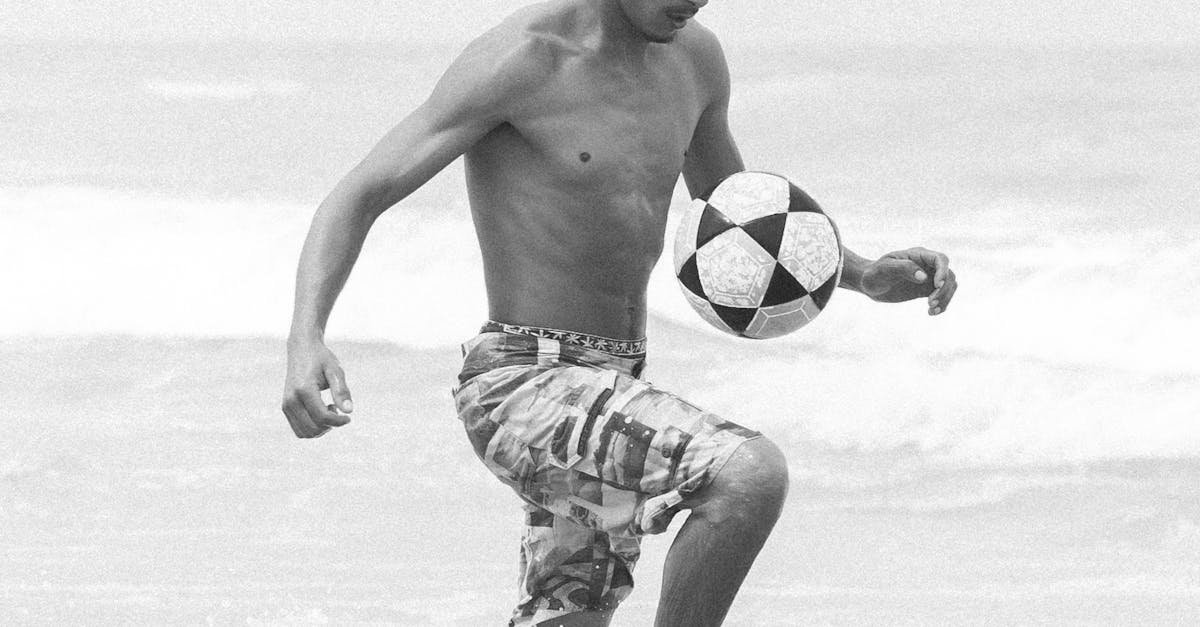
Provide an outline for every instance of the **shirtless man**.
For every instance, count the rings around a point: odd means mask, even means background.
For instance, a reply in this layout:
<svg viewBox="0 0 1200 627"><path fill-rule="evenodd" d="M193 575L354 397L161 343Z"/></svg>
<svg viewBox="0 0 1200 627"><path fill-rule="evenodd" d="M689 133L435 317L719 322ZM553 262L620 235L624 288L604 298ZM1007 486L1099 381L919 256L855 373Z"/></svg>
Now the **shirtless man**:
<svg viewBox="0 0 1200 627"><path fill-rule="evenodd" d="M335 188L315 214L299 264L283 409L297 437L310 438L347 423L353 407L342 369L322 339L326 321L374 220L459 156L465 155L467 188L483 261L490 320L479 335L464 346L465 361L455 394L460 418L480 459L522 498L527 522L521 557L520 600L511 625L606 625L618 603L629 593L641 536L662 531L676 511L692 510L668 552L656 625L719 625L779 514L787 489L787 463L777 447L758 433L718 418L642 381L647 283L663 246L668 207L680 173L694 197L744 166L727 124L730 80L721 48L713 34L691 19L708 0L555 0L523 9L470 44L445 73L426 102L401 121ZM870 261L846 249L842 286L887 303L927 297L931 316L944 312L957 287L945 255L914 248ZM323 389L330 389L336 406L321 402Z"/></svg>

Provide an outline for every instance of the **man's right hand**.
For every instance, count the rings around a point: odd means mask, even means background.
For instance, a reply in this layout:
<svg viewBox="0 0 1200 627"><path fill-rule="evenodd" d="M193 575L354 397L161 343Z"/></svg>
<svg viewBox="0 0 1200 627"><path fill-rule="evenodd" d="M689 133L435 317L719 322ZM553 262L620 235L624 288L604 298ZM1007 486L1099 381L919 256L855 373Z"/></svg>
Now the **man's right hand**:
<svg viewBox="0 0 1200 627"><path fill-rule="evenodd" d="M282 409L297 438L314 438L323 435L332 428L343 426L351 421L348 415L354 409L344 373L335 355L320 341L288 341L288 366L283 396ZM321 391L330 389L335 404L326 406L321 397Z"/></svg>

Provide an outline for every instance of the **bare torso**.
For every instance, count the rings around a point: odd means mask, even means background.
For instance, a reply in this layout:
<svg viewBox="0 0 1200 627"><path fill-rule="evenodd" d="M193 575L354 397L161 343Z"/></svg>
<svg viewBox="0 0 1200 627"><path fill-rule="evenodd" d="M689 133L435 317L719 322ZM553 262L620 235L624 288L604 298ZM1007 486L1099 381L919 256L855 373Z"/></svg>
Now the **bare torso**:
<svg viewBox="0 0 1200 627"><path fill-rule="evenodd" d="M643 337L646 320L646 292L650 273L662 251L668 208L696 126L711 95L683 34L673 43L648 45L642 58L616 60L591 38L586 25L569 12L531 18L511 27L545 58L536 96L465 152L471 208L483 257L490 318L500 321L572 330L617 338Z"/></svg>

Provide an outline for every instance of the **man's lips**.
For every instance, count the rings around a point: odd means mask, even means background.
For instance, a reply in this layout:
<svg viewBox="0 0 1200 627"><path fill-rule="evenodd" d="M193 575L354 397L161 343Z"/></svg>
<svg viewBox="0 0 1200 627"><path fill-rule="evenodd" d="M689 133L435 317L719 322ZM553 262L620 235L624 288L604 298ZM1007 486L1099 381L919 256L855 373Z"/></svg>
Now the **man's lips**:
<svg viewBox="0 0 1200 627"><path fill-rule="evenodd" d="M680 21L684 21L691 18L699 11L693 7L681 7L679 8L666 9L666 15L673 20Z"/></svg>

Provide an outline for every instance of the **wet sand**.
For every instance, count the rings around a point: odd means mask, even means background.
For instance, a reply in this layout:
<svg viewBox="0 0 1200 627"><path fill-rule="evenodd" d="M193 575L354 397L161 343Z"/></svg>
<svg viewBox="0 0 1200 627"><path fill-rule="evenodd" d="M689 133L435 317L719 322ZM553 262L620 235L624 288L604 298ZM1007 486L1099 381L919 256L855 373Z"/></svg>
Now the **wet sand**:
<svg viewBox="0 0 1200 627"><path fill-rule="evenodd" d="M520 515L516 500L474 458L452 413L449 389L458 365L458 349L411 350L388 344L334 343L354 390L357 407L353 424L314 441L295 440L277 408L283 373L284 344L274 339L213 340L87 337L0 339L1 388L9 427L0 444L0 611L12 624L385 623L412 625L502 625L513 602ZM1035 468L1005 467L920 472L883 456L820 449L799 436L769 432L793 459L793 484L787 510L729 617L728 625L867 624L1180 624L1200 613L1200 463L1153 461ZM724 346L656 321L651 379L686 396L704 384L704 363L694 356ZM650 625L666 548L679 520L666 535L649 539L637 575L639 586L613 624ZM828 476L888 477L848 489Z"/></svg>

